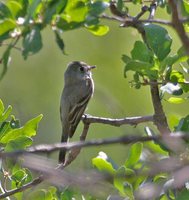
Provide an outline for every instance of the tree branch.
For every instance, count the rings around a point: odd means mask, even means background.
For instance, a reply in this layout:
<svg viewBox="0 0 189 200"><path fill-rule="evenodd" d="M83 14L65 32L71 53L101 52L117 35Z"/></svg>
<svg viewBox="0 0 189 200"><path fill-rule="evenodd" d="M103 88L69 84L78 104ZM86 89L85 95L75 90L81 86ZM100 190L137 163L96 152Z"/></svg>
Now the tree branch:
<svg viewBox="0 0 189 200"><path fill-rule="evenodd" d="M159 89L157 84L153 84L155 85L150 85L151 96L154 110L154 123L157 127L161 134L164 135L170 134L170 130L168 126L167 120L164 112L163 109L161 102L160 96L159 93ZM157 82L155 79L154 82Z"/></svg>
<svg viewBox="0 0 189 200"><path fill-rule="evenodd" d="M69 151L68 157L65 162L62 168L66 167L67 165L71 164L71 162L75 160L79 154L81 150L81 147L77 148L73 148L71 151L70 153ZM85 141L89 128L89 123L84 123L84 125L82 133L80 137L80 141Z"/></svg>
<svg viewBox="0 0 189 200"><path fill-rule="evenodd" d="M82 120L84 124L99 123L105 124L118 127L122 125L136 125L140 123L149 122L153 122L153 120L154 120L152 115L150 116L143 116L129 117L118 119L107 118L99 117L88 115L83 115L82 118Z"/></svg>
<svg viewBox="0 0 189 200"><path fill-rule="evenodd" d="M180 14L178 9L179 7L177 2L178 2L180 1L170 0L168 1L170 6L172 10L172 22L173 26L178 34L186 51L187 51L187 54L189 54L189 38L186 33L184 29L182 20L180 18Z"/></svg>
<svg viewBox="0 0 189 200"><path fill-rule="evenodd" d="M30 147L28 149L24 150L20 150L13 152L2 152L0 153L0 157L3 158L9 157L15 159L15 158L24 154L33 153L49 153L63 149L67 150L68 151L75 148L80 148L98 146L105 145L118 144L116 143L125 144L131 144L136 142L140 142L155 141L157 142L162 140L162 136L161 135L151 136L129 135L125 135L125 136L103 139L95 139L87 141L83 141L66 143L43 144L42 144ZM189 140L189 136L185 134L178 134L174 133L163 137L163 142L164 140L168 138L170 140L174 138L180 138L185 140Z"/></svg>
<svg viewBox="0 0 189 200"><path fill-rule="evenodd" d="M185 134L178 134L174 133L163 137L161 135L153 136L128 135L120 137L105 139L92 140L84 142L84 141L77 142L63 143L59 143L47 145L47 144L42 145L38 145L31 147L26 150L22 150L13 152L2 152L0 153L0 157L3 158L9 157L14 159L22 155L24 155L28 156L28 153L47 153L56 151L62 149L71 150L71 149L87 147L106 145L115 144L119 143L122 144L131 144L137 142L146 142L150 141L163 142L170 148L175 148L174 141L176 144L179 140L179 145L183 146L180 141L181 140L189 140L189 135ZM19 188L14 189L6 192L2 194L0 194L0 199L6 198L6 197L25 190L37 185L43 181L46 177L42 175L35 179L31 182ZM169 143L171 140L172 144L170 145ZM62 169L58 167L57 167L56 169ZM30 158L29 156L28 159Z"/></svg>
<svg viewBox="0 0 189 200"><path fill-rule="evenodd" d="M4 192L6 193L0 194L0 199L3 199L12 195L16 194L16 193L24 191L28 189L41 183L43 180L42 176L40 176L38 177L31 182L28 182L30 183L24 185L21 187Z"/></svg>

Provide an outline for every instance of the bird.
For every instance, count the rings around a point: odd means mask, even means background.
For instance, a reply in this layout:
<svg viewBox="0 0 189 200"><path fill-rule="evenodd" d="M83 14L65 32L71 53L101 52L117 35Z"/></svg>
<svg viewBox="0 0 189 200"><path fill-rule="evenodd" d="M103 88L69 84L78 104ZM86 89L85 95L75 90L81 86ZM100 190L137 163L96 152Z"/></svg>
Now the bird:
<svg viewBox="0 0 189 200"><path fill-rule="evenodd" d="M72 138L88 104L89 101L93 95L94 89L94 83L92 78L92 74L91 70L97 67L95 66L91 66L82 61L74 61L69 63L66 70L64 74L64 86L61 97L60 104L60 116L62 127L62 132L61 143L67 143L69 140L69 138ZM59 153L59 163L63 164L65 161L66 154L66 150L62 149Z"/></svg>

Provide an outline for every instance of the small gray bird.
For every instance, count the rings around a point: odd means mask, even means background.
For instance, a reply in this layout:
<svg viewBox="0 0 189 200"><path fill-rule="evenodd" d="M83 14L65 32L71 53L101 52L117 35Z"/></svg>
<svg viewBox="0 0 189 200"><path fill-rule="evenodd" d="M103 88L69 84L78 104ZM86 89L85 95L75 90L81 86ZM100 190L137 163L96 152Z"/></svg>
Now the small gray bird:
<svg viewBox="0 0 189 200"><path fill-rule="evenodd" d="M94 85L92 77L91 69L95 68L95 66L90 66L83 62L78 61L74 61L74 62L69 63L64 75L64 87L61 98L60 109L60 114L62 126L62 137L61 142L67 142L69 138L71 138L73 135L78 125L85 110L90 99L93 94L94 89ZM64 164L65 160L66 150L61 150L59 154L59 162Z"/></svg>

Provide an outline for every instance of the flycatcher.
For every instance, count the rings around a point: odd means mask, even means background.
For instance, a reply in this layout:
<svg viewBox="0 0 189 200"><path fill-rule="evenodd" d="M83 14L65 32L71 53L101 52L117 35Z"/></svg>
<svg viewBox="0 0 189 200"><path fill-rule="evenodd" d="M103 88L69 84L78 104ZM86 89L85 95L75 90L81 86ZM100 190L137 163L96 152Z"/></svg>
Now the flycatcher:
<svg viewBox="0 0 189 200"><path fill-rule="evenodd" d="M60 114L62 126L62 137L61 142L68 142L68 139L72 137L77 127L86 108L89 101L93 94L94 90L94 85L92 77L91 69L95 68L95 66L91 66L83 62L78 61L74 61L74 62L69 63L67 68L64 74L64 87L61 98L60 107ZM66 152L65 150L61 150L59 154L59 162L64 164L65 160Z"/></svg>

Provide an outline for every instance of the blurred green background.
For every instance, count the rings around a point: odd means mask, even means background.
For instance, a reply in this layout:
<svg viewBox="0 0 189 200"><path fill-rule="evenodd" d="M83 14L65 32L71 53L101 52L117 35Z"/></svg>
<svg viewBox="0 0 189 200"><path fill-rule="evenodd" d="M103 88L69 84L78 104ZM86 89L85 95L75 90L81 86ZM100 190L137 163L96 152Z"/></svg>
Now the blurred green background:
<svg viewBox="0 0 189 200"><path fill-rule="evenodd" d="M9 104L13 106L13 111L17 118L19 118L22 124L28 120L42 113L44 116L40 124L38 133L34 140L34 144L59 142L61 135L61 126L59 116L59 103L63 85L63 74L68 62L75 60L82 60L92 65L96 65L97 69L93 71L93 76L95 84L95 92L93 98L90 102L86 113L97 116L114 118L118 118L134 116L149 115L153 114L153 109L148 85L138 90L130 87L129 82L132 78L131 76L126 79L123 76L124 63L120 60L123 53L129 55L135 41L141 39L136 30L129 28L119 28L119 24L115 22L102 21L110 26L110 31L107 35L100 37L95 36L83 29L75 30L68 32L62 34L66 47L65 48L67 55L63 55L56 45L53 32L48 28L42 33L43 39L43 48L37 55L30 56L25 62L22 57L21 52L14 50L12 53L12 60L8 72L0 83L0 95L5 105ZM104 151L118 163L123 162L127 155L126 147L118 144L106 147L88 148L83 149L76 161L70 167L75 167L79 164L87 167L91 166L91 158L95 157L99 151ZM91 124L87 139L98 138L103 138L120 136L124 134L144 134L144 126L152 125L149 122L136 127L124 126L118 128L100 124ZM179 105L172 105L165 102L163 102L167 116L173 115L182 116L187 114L186 103ZM174 53L181 45L176 34L172 29L168 29L173 39L173 43L172 52ZM82 122L74 135L73 140L78 140L82 129ZM156 17L164 18L165 16L161 8ZM53 158L57 159L57 154L53 154ZM133 9L133 13L139 12ZM3 47L0 51L3 54Z"/></svg>

